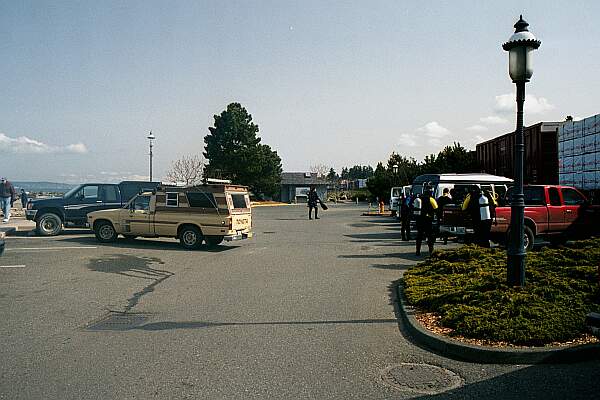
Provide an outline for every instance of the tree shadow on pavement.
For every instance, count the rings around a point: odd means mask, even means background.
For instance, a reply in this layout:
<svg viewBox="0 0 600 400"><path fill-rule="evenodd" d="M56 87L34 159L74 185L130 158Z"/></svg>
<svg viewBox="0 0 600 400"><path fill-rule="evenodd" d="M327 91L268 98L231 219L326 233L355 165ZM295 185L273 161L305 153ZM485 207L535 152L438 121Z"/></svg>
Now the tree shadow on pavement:
<svg viewBox="0 0 600 400"><path fill-rule="evenodd" d="M387 270L395 270L404 271L408 269L414 265L415 264L372 264L374 265L370 265L370 268L382 269Z"/></svg>
<svg viewBox="0 0 600 400"><path fill-rule="evenodd" d="M191 252L195 251L217 253L234 249L240 247L233 245L218 245L213 247L203 246L196 250L189 250L182 248L178 241L167 241L147 239L126 239L118 238L115 242L107 243L99 243L94 236L91 237L81 237L67 238L60 241L67 243L71 243L71 242L93 246L99 246L111 248L138 249L145 249L149 250L153 249L160 250L178 251L185 252Z"/></svg>
<svg viewBox="0 0 600 400"><path fill-rule="evenodd" d="M127 304L121 312L127 312L134 308L138 303L142 296L154 291L155 287L170 277L174 275L172 272L154 267L154 265L165 265L161 259L154 257L141 257L129 255L116 254L111 256L90 259L87 266L90 270L98 272L111 273L123 276L148 280L153 281L141 290L133 294L131 298L127 299Z"/></svg>
<svg viewBox="0 0 600 400"><path fill-rule="evenodd" d="M411 253L396 253L378 254L374 254L362 253L364 254L343 255L339 255L338 258L351 259L370 259L393 258L399 258L412 261L424 261L426 257L422 255L423 256L417 256Z"/></svg>
<svg viewBox="0 0 600 400"><path fill-rule="evenodd" d="M370 240L391 240L389 239L397 240L401 240L400 232L390 232L386 233L369 233L349 234L343 236L353 239Z"/></svg>

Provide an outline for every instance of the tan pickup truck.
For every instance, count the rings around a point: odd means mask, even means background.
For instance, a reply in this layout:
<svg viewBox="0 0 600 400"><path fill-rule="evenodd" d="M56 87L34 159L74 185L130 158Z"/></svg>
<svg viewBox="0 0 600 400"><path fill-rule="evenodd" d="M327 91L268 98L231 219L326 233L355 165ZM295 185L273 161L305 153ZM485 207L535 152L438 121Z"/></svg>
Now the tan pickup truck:
<svg viewBox="0 0 600 400"><path fill-rule="evenodd" d="M198 249L204 241L209 246L219 245L223 240L227 241L252 238L252 217L248 192L245 186L226 184L209 184L190 187L159 186L152 192L141 193L129 201L123 208L97 211L88 214L88 224L100 242L113 242L119 234L129 239L137 237L171 237L178 238L185 249Z"/></svg>

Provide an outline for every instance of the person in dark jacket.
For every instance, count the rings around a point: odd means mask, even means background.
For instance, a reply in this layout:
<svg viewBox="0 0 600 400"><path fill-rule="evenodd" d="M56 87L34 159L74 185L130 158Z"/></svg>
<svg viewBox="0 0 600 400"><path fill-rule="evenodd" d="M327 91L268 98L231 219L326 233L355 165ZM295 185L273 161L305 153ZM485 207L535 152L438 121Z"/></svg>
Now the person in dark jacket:
<svg viewBox="0 0 600 400"><path fill-rule="evenodd" d="M437 213L438 227L443 223L443 210L446 205L453 203L453 201L449 194L449 188L444 188L442 195L436 201L438 205ZM448 239L448 233L446 232L442 234L443 242L446 246Z"/></svg>
<svg viewBox="0 0 600 400"><path fill-rule="evenodd" d="M410 199L410 195L405 197L404 192L400 199L400 207L401 229L401 235L403 241L410 241L410 222L411 218Z"/></svg>
<svg viewBox="0 0 600 400"><path fill-rule="evenodd" d="M311 186L309 192L308 191L308 196L309 220L313 219L312 218L312 211L314 208L315 219L319 219L318 214L318 208L319 204L321 201L318 196L315 186Z"/></svg>
<svg viewBox="0 0 600 400"><path fill-rule="evenodd" d="M13 204L16 199L16 195L14 187L4 176L0 180L0 204L3 214L3 222L9 222L10 218L10 211Z"/></svg>
<svg viewBox="0 0 600 400"><path fill-rule="evenodd" d="M426 188L420 199L420 212L417 218L417 230L418 230L416 242L416 255L421 256L421 244L424 238L427 240L429 255L434 251L435 233L433 227L433 220L438 206L436 201L432 194L431 189Z"/></svg>
<svg viewBox="0 0 600 400"><path fill-rule="evenodd" d="M463 203L462 208L463 211L468 211L472 221L474 232L474 243L484 247L490 247L490 234L492 222L495 218L495 210L497 203L491 194L487 191L482 192L480 188L475 186L466 197Z"/></svg>
<svg viewBox="0 0 600 400"><path fill-rule="evenodd" d="M23 209L26 209L27 204L28 200L28 197L24 189L21 189L20 194L20 199L22 206Z"/></svg>

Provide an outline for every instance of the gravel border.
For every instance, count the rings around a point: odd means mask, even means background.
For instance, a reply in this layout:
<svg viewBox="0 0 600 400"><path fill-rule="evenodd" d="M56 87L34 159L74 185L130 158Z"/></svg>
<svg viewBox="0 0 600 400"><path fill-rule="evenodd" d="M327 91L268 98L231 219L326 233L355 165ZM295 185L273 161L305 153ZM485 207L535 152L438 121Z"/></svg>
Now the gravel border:
<svg viewBox="0 0 600 400"><path fill-rule="evenodd" d="M403 326L413 339L420 344L449 358L485 364L530 364L553 363L572 363L596 359L600 359L600 343L568 346L559 348L533 348L529 349L511 348L497 348L478 346L465 343L446 337L434 334L423 327L414 316L416 312L414 308L408 304L403 292L403 283L395 283L395 290L398 303L398 308Z"/></svg>

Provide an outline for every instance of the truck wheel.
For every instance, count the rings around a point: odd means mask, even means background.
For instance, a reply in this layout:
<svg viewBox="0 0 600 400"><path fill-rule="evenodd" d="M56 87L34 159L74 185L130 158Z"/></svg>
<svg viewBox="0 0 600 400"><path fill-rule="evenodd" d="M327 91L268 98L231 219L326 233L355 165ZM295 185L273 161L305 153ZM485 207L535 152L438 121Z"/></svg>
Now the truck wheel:
<svg viewBox="0 0 600 400"><path fill-rule="evenodd" d="M62 221L59 216L53 213L43 213L37 220L36 225L37 233L42 236L55 236L59 234L62 230Z"/></svg>
<svg viewBox="0 0 600 400"><path fill-rule="evenodd" d="M527 252L529 252L533 250L534 245L535 241L535 237L532 230L527 226L525 224L524 229L524 247ZM506 234L506 239L505 243L508 248L510 241L510 229L509 229Z"/></svg>
<svg viewBox="0 0 600 400"><path fill-rule="evenodd" d="M193 226L187 226L182 229L179 236L181 245L186 249L191 250L197 249L202 245L203 237L201 231L197 228Z"/></svg>
<svg viewBox="0 0 600 400"><path fill-rule="evenodd" d="M108 221L101 221L96 224L94 229L95 235L98 241L105 243L113 242L117 239L117 234L112 224Z"/></svg>
<svg viewBox="0 0 600 400"><path fill-rule="evenodd" d="M210 247L214 247L218 245L223 242L224 237L222 236L206 236L205 238L206 244Z"/></svg>

